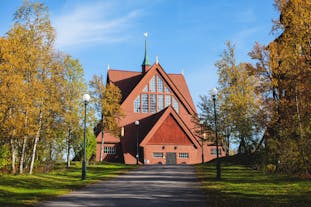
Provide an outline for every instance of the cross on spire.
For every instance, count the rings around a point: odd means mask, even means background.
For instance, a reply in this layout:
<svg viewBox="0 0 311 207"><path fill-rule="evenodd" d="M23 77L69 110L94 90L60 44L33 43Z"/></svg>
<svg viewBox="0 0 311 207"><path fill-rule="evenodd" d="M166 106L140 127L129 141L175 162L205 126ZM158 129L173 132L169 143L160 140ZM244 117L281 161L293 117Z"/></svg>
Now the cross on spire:
<svg viewBox="0 0 311 207"><path fill-rule="evenodd" d="M145 50L144 59L142 65L142 71L145 72L150 68L150 66L147 55L147 41L148 33L146 32L144 33L145 39Z"/></svg>

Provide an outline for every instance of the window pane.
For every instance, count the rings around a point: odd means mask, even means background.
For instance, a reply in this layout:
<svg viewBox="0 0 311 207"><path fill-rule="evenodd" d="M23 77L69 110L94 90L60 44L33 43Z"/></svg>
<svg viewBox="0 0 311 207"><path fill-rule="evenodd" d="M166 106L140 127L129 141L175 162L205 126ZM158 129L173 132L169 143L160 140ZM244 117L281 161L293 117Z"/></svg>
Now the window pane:
<svg viewBox="0 0 311 207"><path fill-rule="evenodd" d="M156 92L156 78L154 75L150 81L150 91L152 92Z"/></svg>
<svg viewBox="0 0 311 207"><path fill-rule="evenodd" d="M173 97L172 96L173 107L178 114L179 111L179 106L177 100Z"/></svg>
<svg viewBox="0 0 311 207"><path fill-rule="evenodd" d="M165 107L169 106L170 104L171 106L171 96L169 95L165 95Z"/></svg>
<svg viewBox="0 0 311 207"><path fill-rule="evenodd" d="M164 90L163 80L158 76L157 77L157 91L159 92L163 92Z"/></svg>
<svg viewBox="0 0 311 207"><path fill-rule="evenodd" d="M150 111L151 113L155 113L156 111L156 95L154 94L150 94Z"/></svg>
<svg viewBox="0 0 311 207"><path fill-rule="evenodd" d="M170 93L170 89L167 87L165 87L165 93Z"/></svg>
<svg viewBox="0 0 311 207"><path fill-rule="evenodd" d="M148 85L146 85L143 90L143 92L148 92Z"/></svg>
<svg viewBox="0 0 311 207"><path fill-rule="evenodd" d="M164 107L164 95L158 95L158 104L157 102L158 106L158 111L162 110Z"/></svg>
<svg viewBox="0 0 311 207"><path fill-rule="evenodd" d="M163 153L159 152L154 152L153 155L153 157L158 158L163 158Z"/></svg>
<svg viewBox="0 0 311 207"><path fill-rule="evenodd" d="M148 111L149 100L148 99L148 94L143 94L141 95L142 97L142 111L143 113L147 113Z"/></svg>
<svg viewBox="0 0 311 207"><path fill-rule="evenodd" d="M179 153L179 158L189 158L189 153Z"/></svg>
<svg viewBox="0 0 311 207"><path fill-rule="evenodd" d="M137 96L137 97L134 102L134 112L140 112L140 96Z"/></svg>
<svg viewBox="0 0 311 207"><path fill-rule="evenodd" d="M116 154L116 147L105 146L104 149L104 153L107 154Z"/></svg>

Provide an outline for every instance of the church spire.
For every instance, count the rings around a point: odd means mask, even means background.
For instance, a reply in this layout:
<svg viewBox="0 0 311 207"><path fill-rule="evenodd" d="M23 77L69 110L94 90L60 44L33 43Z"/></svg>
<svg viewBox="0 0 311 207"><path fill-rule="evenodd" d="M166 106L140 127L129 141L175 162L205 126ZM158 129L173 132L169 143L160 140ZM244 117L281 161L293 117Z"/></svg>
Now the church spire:
<svg viewBox="0 0 311 207"><path fill-rule="evenodd" d="M145 39L145 50L144 59L142 65L142 72L144 72L148 71L148 70L150 67L150 65L148 61L147 52L147 41L148 33L146 32L144 33Z"/></svg>

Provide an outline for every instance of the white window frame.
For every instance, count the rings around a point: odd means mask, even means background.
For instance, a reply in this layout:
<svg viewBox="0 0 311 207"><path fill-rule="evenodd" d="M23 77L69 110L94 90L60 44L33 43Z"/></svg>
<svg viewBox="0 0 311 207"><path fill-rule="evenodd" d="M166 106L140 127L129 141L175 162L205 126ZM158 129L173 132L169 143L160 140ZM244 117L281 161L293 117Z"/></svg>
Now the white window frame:
<svg viewBox="0 0 311 207"><path fill-rule="evenodd" d="M153 152L153 158L163 158L164 156L163 152Z"/></svg>
<svg viewBox="0 0 311 207"><path fill-rule="evenodd" d="M104 154L116 154L116 146L104 146Z"/></svg>
<svg viewBox="0 0 311 207"><path fill-rule="evenodd" d="M189 158L189 153L185 152L182 152L178 154L178 157L181 158Z"/></svg>

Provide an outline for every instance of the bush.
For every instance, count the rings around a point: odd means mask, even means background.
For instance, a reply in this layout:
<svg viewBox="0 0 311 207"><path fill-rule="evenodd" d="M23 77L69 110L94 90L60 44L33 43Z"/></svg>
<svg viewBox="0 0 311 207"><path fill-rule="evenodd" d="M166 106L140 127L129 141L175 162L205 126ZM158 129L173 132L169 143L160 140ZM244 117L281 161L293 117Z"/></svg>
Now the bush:
<svg viewBox="0 0 311 207"><path fill-rule="evenodd" d="M271 174L271 173L275 173L276 171L276 165L272 164L268 164L267 166L266 164L265 171L265 172Z"/></svg>

